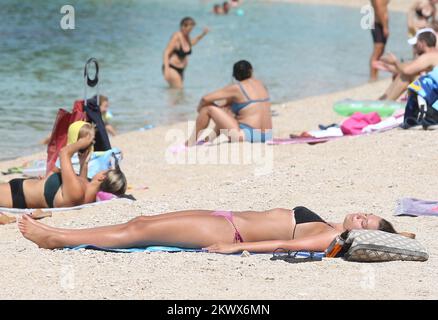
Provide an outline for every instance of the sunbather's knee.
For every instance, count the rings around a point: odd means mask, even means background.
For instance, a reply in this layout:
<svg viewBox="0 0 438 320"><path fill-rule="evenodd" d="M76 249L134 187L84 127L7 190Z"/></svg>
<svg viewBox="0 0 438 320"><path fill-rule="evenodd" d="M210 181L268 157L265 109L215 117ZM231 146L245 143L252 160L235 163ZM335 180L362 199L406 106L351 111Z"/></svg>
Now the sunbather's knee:
<svg viewBox="0 0 438 320"><path fill-rule="evenodd" d="M147 223L147 218L142 216L139 216L129 221L126 225L127 230L130 232L135 232L139 230L139 229L143 229L146 227Z"/></svg>

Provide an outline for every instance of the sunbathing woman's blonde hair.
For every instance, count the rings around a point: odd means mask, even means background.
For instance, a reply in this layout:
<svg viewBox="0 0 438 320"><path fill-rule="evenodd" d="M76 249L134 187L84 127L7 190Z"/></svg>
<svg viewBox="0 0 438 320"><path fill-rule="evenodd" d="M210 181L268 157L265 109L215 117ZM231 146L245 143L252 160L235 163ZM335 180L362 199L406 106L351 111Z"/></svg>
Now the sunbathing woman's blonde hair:
<svg viewBox="0 0 438 320"><path fill-rule="evenodd" d="M121 196L125 194L127 189L127 180L124 174L121 170L119 166L117 159L114 154L115 164L115 169L110 169L112 170L107 171L106 176L100 186L101 191L113 194L117 196Z"/></svg>
<svg viewBox="0 0 438 320"><path fill-rule="evenodd" d="M95 126L89 123L85 123L80 129L78 135L78 139L80 139L85 137L88 135L92 135L95 131Z"/></svg>
<svg viewBox="0 0 438 320"><path fill-rule="evenodd" d="M384 219L381 219L379 225L378 230L390 233L394 233L397 234L413 239L415 239L416 235L414 233L402 232L397 232L392 224L388 221Z"/></svg>

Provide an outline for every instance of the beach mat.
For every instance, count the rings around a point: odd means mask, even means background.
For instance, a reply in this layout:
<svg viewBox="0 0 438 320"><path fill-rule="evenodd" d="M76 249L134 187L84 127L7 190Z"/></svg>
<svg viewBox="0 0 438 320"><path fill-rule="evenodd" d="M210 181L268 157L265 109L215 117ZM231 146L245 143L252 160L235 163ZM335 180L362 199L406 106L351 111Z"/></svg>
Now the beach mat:
<svg viewBox="0 0 438 320"><path fill-rule="evenodd" d="M301 137L279 138L275 138L272 140L265 142L269 145L277 145L300 144L313 144L322 143L335 140L342 138L349 137L357 137L374 134L381 133L395 129L399 127L401 122L397 119L391 120L387 119L376 125L370 125L370 131L355 135L351 135L335 136L318 138L314 137L307 137L305 136Z"/></svg>
<svg viewBox="0 0 438 320"><path fill-rule="evenodd" d="M438 201L423 200L414 198L402 198L397 201L397 205L394 216L415 216L413 217L422 216L434 216L438 217Z"/></svg>
<svg viewBox="0 0 438 320"><path fill-rule="evenodd" d="M199 249L182 248L178 247L160 246L151 246L143 248L129 248L123 249L109 248L105 248L92 245L83 245L75 247L68 247L64 250L82 250L80 249L92 250L108 252L117 253L129 253L144 252L148 253L155 252L166 252L170 253L185 252L206 252L205 250ZM305 258L310 257L310 252L306 251L299 251L296 256ZM314 252L314 257L325 257L325 252ZM271 255L271 253L268 254Z"/></svg>
<svg viewBox="0 0 438 320"><path fill-rule="evenodd" d="M153 246L142 248L127 248L123 249L111 248L105 248L92 245L81 245L76 247L69 247L64 249L69 250L79 250L83 249L100 251L116 253L124 253L147 252L167 252L171 253L176 252L204 252L200 249L194 249L174 247L160 246Z"/></svg>
<svg viewBox="0 0 438 320"><path fill-rule="evenodd" d="M120 199L113 199L104 201L100 201L88 204L86 204L78 206L71 207L53 208L46 208L40 209L41 211L46 212L62 212L66 211L79 210L85 208L97 206L97 205L110 202L111 201L129 201L129 202L133 201L133 200L122 198L118 198ZM0 208L0 212L12 214L29 214L34 211L38 209L37 208L31 209L29 209L5 208L1 207Z"/></svg>

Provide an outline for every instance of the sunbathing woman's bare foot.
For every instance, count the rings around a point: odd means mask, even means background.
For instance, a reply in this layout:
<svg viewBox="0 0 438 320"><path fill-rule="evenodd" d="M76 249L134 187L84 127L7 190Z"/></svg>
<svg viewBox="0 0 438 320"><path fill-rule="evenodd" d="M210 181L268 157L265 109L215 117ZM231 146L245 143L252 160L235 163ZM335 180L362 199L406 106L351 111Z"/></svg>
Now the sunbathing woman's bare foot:
<svg viewBox="0 0 438 320"><path fill-rule="evenodd" d="M43 211L40 209L36 209L38 210L33 211L31 215L31 216L33 219L38 220L48 217L52 217L52 212L48 211Z"/></svg>
<svg viewBox="0 0 438 320"><path fill-rule="evenodd" d="M19 229L25 238L37 244L40 248L51 249L57 248L56 241L57 232L50 230L50 227L45 226L31 218L29 215L25 215L19 220L18 225Z"/></svg>

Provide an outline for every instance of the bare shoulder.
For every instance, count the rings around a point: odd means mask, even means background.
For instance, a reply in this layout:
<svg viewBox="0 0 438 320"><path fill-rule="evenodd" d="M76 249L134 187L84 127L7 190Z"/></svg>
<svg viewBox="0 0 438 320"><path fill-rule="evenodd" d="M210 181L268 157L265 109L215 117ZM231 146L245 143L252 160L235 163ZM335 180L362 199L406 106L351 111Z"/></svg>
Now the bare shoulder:
<svg viewBox="0 0 438 320"><path fill-rule="evenodd" d="M256 82L258 87L262 89L267 92L268 90L266 86L263 81L262 81L258 79L254 79Z"/></svg>
<svg viewBox="0 0 438 320"><path fill-rule="evenodd" d="M437 50L433 52L428 54L428 56L434 59L438 59L438 50Z"/></svg>
<svg viewBox="0 0 438 320"><path fill-rule="evenodd" d="M176 31L178 32L173 33L171 37L171 41L174 42L180 41L181 37L180 31Z"/></svg>

